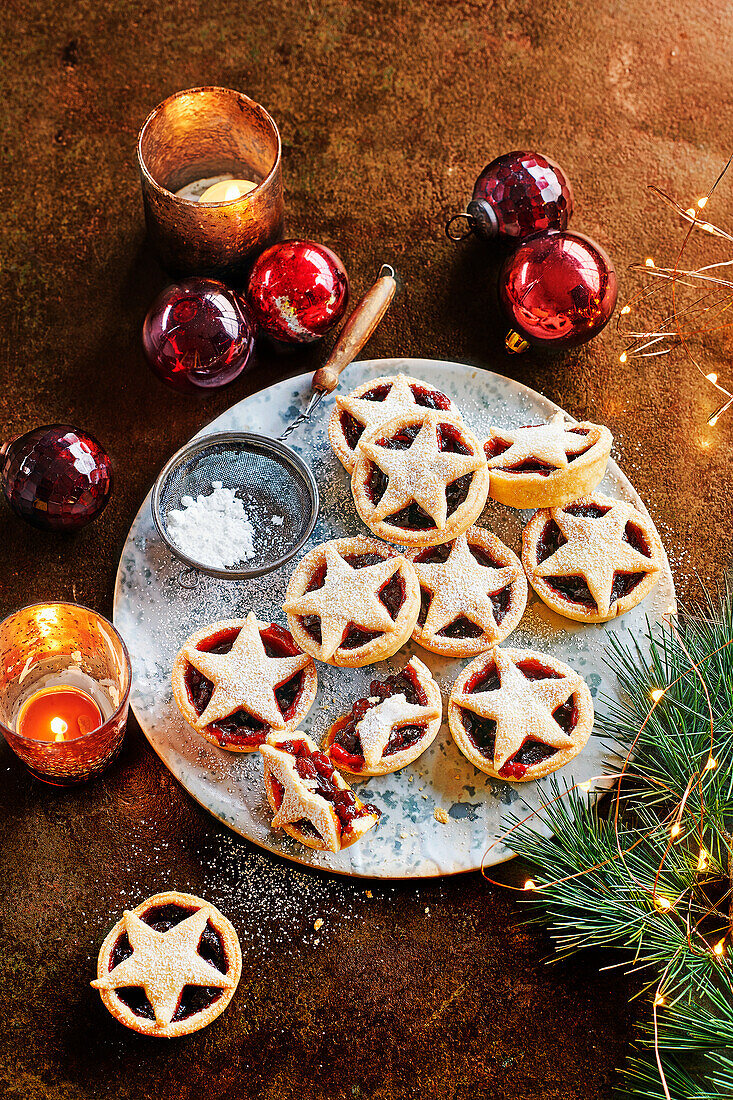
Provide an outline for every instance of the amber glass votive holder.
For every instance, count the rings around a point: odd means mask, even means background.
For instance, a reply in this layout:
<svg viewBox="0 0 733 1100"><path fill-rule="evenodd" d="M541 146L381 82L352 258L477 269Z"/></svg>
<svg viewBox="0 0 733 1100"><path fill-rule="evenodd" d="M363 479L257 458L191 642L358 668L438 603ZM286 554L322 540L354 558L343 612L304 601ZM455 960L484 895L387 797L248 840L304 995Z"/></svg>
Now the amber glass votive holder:
<svg viewBox="0 0 733 1100"><path fill-rule="evenodd" d="M281 165L281 143L277 126L265 109L242 93L221 87L202 87L178 92L162 102L151 112L140 130L137 147L148 236L164 268L173 276L204 275L235 282L243 280L256 256L282 236L284 210ZM257 187L242 196L214 203L206 203L178 194L198 181L212 180L225 176L254 181Z"/></svg>
<svg viewBox="0 0 733 1100"><path fill-rule="evenodd" d="M54 786L67 786L85 782L102 772L119 752L124 736L128 713L131 673L128 651L118 631L102 616L91 610L72 603L42 603L19 609L0 623L0 730L11 748L35 777ZM68 740L46 741L33 739L18 732L18 717L27 701L42 689L73 686L91 696L101 712L102 725L86 734Z"/></svg>

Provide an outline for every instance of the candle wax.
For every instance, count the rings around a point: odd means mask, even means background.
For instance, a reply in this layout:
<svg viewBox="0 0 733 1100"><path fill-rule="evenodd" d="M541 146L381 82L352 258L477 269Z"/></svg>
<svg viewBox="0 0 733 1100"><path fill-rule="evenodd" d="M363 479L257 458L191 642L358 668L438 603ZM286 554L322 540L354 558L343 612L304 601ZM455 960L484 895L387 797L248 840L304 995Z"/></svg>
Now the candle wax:
<svg viewBox="0 0 733 1100"><path fill-rule="evenodd" d="M249 180L238 180L232 179L219 181L207 188L200 197L199 202L204 203L212 203L237 199L255 189L257 184Z"/></svg>
<svg viewBox="0 0 733 1100"><path fill-rule="evenodd" d="M83 736L100 727L103 723L101 712L94 700L85 692L74 687L57 686L43 689L34 694L23 706L17 719L17 731L20 736L39 741L60 742L72 740Z"/></svg>

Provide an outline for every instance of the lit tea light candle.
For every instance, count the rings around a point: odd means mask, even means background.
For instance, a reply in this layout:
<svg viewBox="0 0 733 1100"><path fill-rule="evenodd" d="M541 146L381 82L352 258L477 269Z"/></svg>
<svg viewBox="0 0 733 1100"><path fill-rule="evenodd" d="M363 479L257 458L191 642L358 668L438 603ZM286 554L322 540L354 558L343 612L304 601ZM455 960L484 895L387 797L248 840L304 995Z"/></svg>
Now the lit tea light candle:
<svg viewBox="0 0 733 1100"><path fill-rule="evenodd" d="M101 711L93 699L86 692L74 687L50 687L39 691L29 698L20 711L17 721L17 731L19 735L36 741L63 742L82 737L99 728L103 723Z"/></svg>
<svg viewBox="0 0 733 1100"><path fill-rule="evenodd" d="M199 198L199 203L212 203L235 200L252 191L256 188L257 184L250 180L229 179L231 180L222 180L208 187Z"/></svg>

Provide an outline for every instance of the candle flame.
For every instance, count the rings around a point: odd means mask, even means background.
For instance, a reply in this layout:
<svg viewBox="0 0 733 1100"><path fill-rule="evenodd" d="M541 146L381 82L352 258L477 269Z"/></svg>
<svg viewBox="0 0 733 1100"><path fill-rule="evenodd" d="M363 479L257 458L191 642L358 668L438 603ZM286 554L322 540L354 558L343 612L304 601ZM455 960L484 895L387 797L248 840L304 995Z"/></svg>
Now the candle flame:
<svg viewBox="0 0 733 1100"><path fill-rule="evenodd" d="M51 718L50 727L55 736L55 741L60 742L64 740L64 735L68 730L68 725L63 719L57 716L52 719Z"/></svg>
<svg viewBox="0 0 733 1100"><path fill-rule="evenodd" d="M235 184L228 186L225 192L225 200L232 200L237 198L245 192L241 190L238 185Z"/></svg>

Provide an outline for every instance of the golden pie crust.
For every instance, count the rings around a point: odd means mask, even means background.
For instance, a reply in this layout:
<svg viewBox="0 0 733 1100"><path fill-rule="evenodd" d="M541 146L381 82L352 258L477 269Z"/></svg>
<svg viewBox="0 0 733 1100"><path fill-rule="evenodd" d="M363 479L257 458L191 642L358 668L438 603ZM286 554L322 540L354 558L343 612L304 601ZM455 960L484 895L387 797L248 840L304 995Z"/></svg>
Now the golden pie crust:
<svg viewBox="0 0 733 1100"><path fill-rule="evenodd" d="M487 499L489 480L484 452L477 438L459 419L440 412L418 410L402 414L366 433L360 440L359 457L352 474L352 492L357 512L366 525L381 538L408 547L433 546L455 538L466 530L480 515ZM388 520L414 503L431 522L426 528L401 526ZM462 477L470 478L464 499L449 513L448 487ZM375 468L386 478L386 486L380 500L375 503L369 489L369 481ZM401 432L414 435L409 446L403 449L392 449L384 446L382 441L395 439ZM456 440L468 453L462 454L440 448L440 437Z"/></svg>
<svg viewBox="0 0 733 1100"><path fill-rule="evenodd" d="M446 403L445 411L458 417L459 411L447 395L427 382L400 373L376 378L363 383L346 396L336 395L334 408L329 419L328 432L331 445L335 453L348 472L352 472L358 456L358 447L353 449L346 437L342 422L343 415L348 415L363 427L362 434L402 413L427 407L419 404L417 397L420 393L435 394ZM382 401L365 400L364 395L387 387L389 391Z"/></svg>
<svg viewBox="0 0 733 1100"><path fill-rule="evenodd" d="M606 427L587 422L577 423L566 420L563 412L558 412L545 424L509 429L492 426L485 444L490 483L489 495L502 504L519 509L529 509L559 506L592 493L604 476L613 440L611 433Z"/></svg>
<svg viewBox="0 0 733 1100"><path fill-rule="evenodd" d="M259 621L252 611L244 618L221 620L201 628L188 638L177 655L172 669L172 685L175 701L182 716L196 731L217 747L236 752L256 752L272 729L287 731L297 728L312 706L317 690L317 675L314 662L307 653L299 651L290 634L275 624ZM232 743L215 730L216 723L242 709L266 725L261 733L254 734L250 744ZM201 673L214 684L214 691L205 710L199 714L191 698L187 683L187 670L198 665ZM284 632L297 651L292 657L270 658L265 654L261 639L262 633L273 629ZM274 694L274 690L301 671L302 677L295 707L289 718L284 717ZM215 671L209 667L209 656L197 647L235 630L239 632L229 655L210 654L210 657L230 657L229 668L225 660L214 661ZM212 713L217 688L216 702L222 702ZM241 650L235 652L241 641Z"/></svg>
<svg viewBox="0 0 733 1100"><path fill-rule="evenodd" d="M198 897L176 891L168 891L152 896L127 913L114 926L104 940L98 956L97 979L90 984L99 991L103 1004L121 1024L143 1035L170 1038L190 1034L210 1024L225 1010L235 991L241 975L242 960L240 945L235 929L226 917L210 903ZM221 989L221 995L205 1008L179 1020L173 1019L185 985L201 985ZM157 932L143 922L142 917L152 909L164 905L174 905L193 912L166 932ZM218 936L227 964L225 975L200 955L196 949L208 922L212 925ZM116 988L143 987L156 1016L153 1020L138 1015L118 996ZM127 934L133 953L114 967L110 966L115 947L121 936Z"/></svg>
<svg viewBox="0 0 733 1100"><path fill-rule="evenodd" d="M528 587L520 559L495 535L482 527L472 526L450 545L409 551L407 555L413 562L421 589L421 599L428 598L427 612L423 622L418 621L413 632L413 639L426 650L449 657L473 657L507 638L518 626L526 606ZM440 632L459 623L463 618L473 627L461 634L459 628L453 626L453 636ZM496 568L478 562L470 548L496 562ZM433 562L421 560L437 552L448 552L447 560ZM497 620L496 605L501 609Z"/></svg>
<svg viewBox="0 0 733 1100"><path fill-rule="evenodd" d="M263 759L265 788L269 804L274 813L272 829L281 828L292 837L311 849L337 852L354 844L378 823L380 814L362 802L335 768L331 780L340 790L350 792L360 813L344 830L332 803L312 789L314 782L303 779L295 770L296 757L288 750L287 743L305 742L309 751L308 755L316 754L323 756L314 741L300 730L288 735L274 734L259 748ZM310 822L313 830L303 828L303 822ZM281 788L282 796L274 784Z"/></svg>
<svg viewBox="0 0 733 1100"><path fill-rule="evenodd" d="M418 658L413 656L405 667L404 671L410 670L425 695L427 701L425 705L402 703L394 704L385 711L384 704L372 708L365 717L370 727L369 750L364 754L373 757L368 764L364 758L364 765L360 768L349 766L344 760L334 758L332 749L343 718L333 724L325 740L324 749L336 767L350 775L365 777L383 775L398 771L418 758L434 741L440 729L442 721L442 700L440 690L430 671ZM386 755L384 751L391 732L405 725L424 727L424 731L417 741L400 751ZM388 704L397 697L391 696L384 702ZM356 724L357 731L362 722Z"/></svg>
<svg viewBox="0 0 733 1100"><path fill-rule="evenodd" d="M662 543L651 519L631 504L596 493L563 506L536 512L524 530L522 560L529 581L544 603L560 615L580 622L597 623L611 620L639 604L655 586L661 574L664 558ZM563 542L554 552L546 556L542 552L543 540L550 531L559 531ZM575 598L571 588L579 582L585 586L584 598Z"/></svg>
<svg viewBox="0 0 733 1100"><path fill-rule="evenodd" d="M299 647L320 661L341 667L360 667L391 657L408 640L416 623L420 605L419 586L414 568L404 555L374 539L358 536L332 540L311 550L295 569L289 581L284 607L292 636ZM392 584L396 575L402 582L402 601L394 619L378 594ZM352 647L343 645L352 626L376 636ZM303 619L313 616L320 619L321 642L303 625ZM360 568L352 568L346 558L362 556L375 557L380 561ZM325 569L322 586L309 591L309 584Z"/></svg>
<svg viewBox="0 0 733 1100"><path fill-rule="evenodd" d="M455 682L449 698L448 713L449 727L457 747L477 769L495 778L510 782L530 782L556 771L575 757L585 746L593 728L594 714L590 692L584 680L567 665L548 654L531 651L494 647L467 665ZM496 723L493 756L483 753L468 728L465 710L479 718ZM557 749L554 753L526 766L514 758L528 740ZM501 686L489 691L465 692L471 683L494 669ZM576 722L566 731L552 715L567 704L575 710ZM551 672L547 678L535 678L543 670Z"/></svg>

